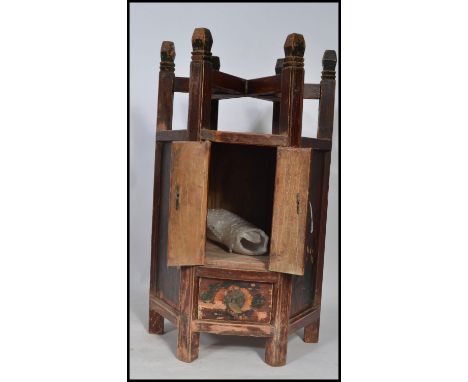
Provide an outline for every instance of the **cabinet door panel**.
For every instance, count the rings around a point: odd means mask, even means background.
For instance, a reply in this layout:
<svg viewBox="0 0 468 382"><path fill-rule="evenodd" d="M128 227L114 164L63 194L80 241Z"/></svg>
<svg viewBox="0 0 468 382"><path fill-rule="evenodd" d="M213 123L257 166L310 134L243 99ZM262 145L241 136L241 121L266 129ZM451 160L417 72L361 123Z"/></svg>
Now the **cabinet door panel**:
<svg viewBox="0 0 468 382"><path fill-rule="evenodd" d="M168 266L202 265L204 261L207 206L208 180L208 175L210 148L210 142L195 142L172 142L169 208L168 241Z"/></svg>
<svg viewBox="0 0 468 382"><path fill-rule="evenodd" d="M273 271L298 275L304 275L304 247L306 231L306 222L308 210L308 195L311 149L300 148L280 147L277 151L276 173L273 211L269 269Z"/></svg>

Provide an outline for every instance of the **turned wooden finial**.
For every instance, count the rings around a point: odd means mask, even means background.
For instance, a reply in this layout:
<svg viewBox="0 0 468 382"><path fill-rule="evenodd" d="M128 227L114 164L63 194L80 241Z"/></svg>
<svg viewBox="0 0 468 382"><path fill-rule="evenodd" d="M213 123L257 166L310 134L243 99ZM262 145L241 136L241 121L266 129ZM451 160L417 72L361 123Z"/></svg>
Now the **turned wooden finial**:
<svg viewBox="0 0 468 382"><path fill-rule="evenodd" d="M323 66L322 75L322 79L335 79L335 74L336 74L335 70L337 61L337 56L335 51L333 50L326 50L324 53L322 60L322 68Z"/></svg>
<svg viewBox="0 0 468 382"><path fill-rule="evenodd" d="M196 28L192 36L192 45L193 49L192 54L192 61L211 61L211 49L213 42L210 30L206 28Z"/></svg>
<svg viewBox="0 0 468 382"><path fill-rule="evenodd" d="M213 56L212 55L211 60L213 66L213 70L215 70L219 71L220 67L220 60L218 56Z"/></svg>
<svg viewBox="0 0 468 382"><path fill-rule="evenodd" d="M163 41L161 47L160 56L161 54L160 70L163 71L167 71L174 72L175 67L174 60L176 55L174 43L171 41Z"/></svg>
<svg viewBox="0 0 468 382"><path fill-rule="evenodd" d="M284 59L280 58L281 59L277 59L276 65L275 67L275 71L276 75L278 75L282 73L284 63Z"/></svg>
<svg viewBox="0 0 468 382"><path fill-rule="evenodd" d="M293 33L288 36L285 42L284 47L285 57L283 67L286 68L291 66L294 67L303 67L304 61L303 57L305 50L305 42L304 38L302 34Z"/></svg>

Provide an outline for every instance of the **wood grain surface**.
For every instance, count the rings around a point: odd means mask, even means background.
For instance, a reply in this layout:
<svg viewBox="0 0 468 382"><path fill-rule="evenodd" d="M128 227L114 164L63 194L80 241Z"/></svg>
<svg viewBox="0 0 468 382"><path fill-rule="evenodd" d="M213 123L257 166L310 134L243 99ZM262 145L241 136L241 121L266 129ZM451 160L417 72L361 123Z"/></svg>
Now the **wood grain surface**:
<svg viewBox="0 0 468 382"><path fill-rule="evenodd" d="M207 206L208 180L208 172L210 148L210 142L172 142L169 212L168 245L168 266L201 265L204 261Z"/></svg>
<svg viewBox="0 0 468 382"><path fill-rule="evenodd" d="M278 148L277 156L276 173L272 229L270 251L270 263L269 267L271 271L300 275L304 274L304 245L308 204L309 176L311 149L283 148Z"/></svg>

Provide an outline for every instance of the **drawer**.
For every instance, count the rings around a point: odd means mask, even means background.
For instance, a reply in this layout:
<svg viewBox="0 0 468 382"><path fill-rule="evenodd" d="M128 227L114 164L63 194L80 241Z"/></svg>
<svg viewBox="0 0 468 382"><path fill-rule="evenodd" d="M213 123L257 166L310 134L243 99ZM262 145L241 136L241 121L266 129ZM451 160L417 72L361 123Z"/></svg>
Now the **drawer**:
<svg viewBox="0 0 468 382"><path fill-rule="evenodd" d="M273 284L257 282L219 279L199 277L198 307L198 319L265 323L271 322Z"/></svg>

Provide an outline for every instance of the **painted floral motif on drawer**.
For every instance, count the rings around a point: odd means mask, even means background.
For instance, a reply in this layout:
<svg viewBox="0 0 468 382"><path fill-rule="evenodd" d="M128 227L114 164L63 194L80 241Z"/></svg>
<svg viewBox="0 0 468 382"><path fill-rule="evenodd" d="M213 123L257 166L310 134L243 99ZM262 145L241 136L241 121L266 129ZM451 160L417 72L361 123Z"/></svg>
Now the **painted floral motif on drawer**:
<svg viewBox="0 0 468 382"><path fill-rule="evenodd" d="M261 323L269 323L271 319L272 296L273 284L243 281L200 278L199 285L198 319L212 319L232 321L247 321Z"/></svg>

